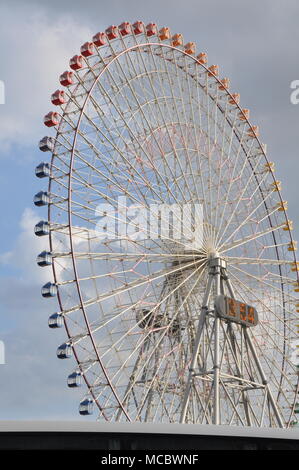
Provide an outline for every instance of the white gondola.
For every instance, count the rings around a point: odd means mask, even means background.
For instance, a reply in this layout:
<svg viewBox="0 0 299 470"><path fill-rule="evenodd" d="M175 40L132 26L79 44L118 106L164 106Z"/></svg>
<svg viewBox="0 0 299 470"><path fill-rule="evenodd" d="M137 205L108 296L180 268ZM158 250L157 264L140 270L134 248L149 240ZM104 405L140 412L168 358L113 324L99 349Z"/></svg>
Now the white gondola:
<svg viewBox="0 0 299 470"><path fill-rule="evenodd" d="M48 222L46 221L40 221L35 225L34 230L35 235L39 236L43 236L48 235L50 231L50 227Z"/></svg>
<svg viewBox="0 0 299 470"><path fill-rule="evenodd" d="M35 171L35 175L39 178L49 177L50 173L50 168L49 164L45 162L41 162L40 164L36 166Z"/></svg>
<svg viewBox="0 0 299 470"><path fill-rule="evenodd" d="M63 344L59 346L56 353L58 358L61 359L66 359L71 357L73 353L72 346L71 347L70 343L63 343Z"/></svg>
<svg viewBox="0 0 299 470"><path fill-rule="evenodd" d="M49 282L43 286L41 290L42 296L47 298L50 297L55 297L57 294L57 288L56 284Z"/></svg>
<svg viewBox="0 0 299 470"><path fill-rule="evenodd" d="M34 195L34 201L33 201L36 206L43 206L48 205L50 201L50 197L48 193L48 192L41 191Z"/></svg>
<svg viewBox="0 0 299 470"><path fill-rule="evenodd" d="M80 402L79 409L80 416L81 415L89 415L93 414L93 410L94 404L93 400L89 398L86 398Z"/></svg>
<svg viewBox="0 0 299 470"><path fill-rule="evenodd" d="M37 256L37 262L38 266L39 266L43 267L52 265L52 255L50 252L44 251Z"/></svg>
<svg viewBox="0 0 299 470"><path fill-rule="evenodd" d="M63 318L62 314L58 313L55 313L51 315L48 320L48 326L51 328L61 328L63 325Z"/></svg>
<svg viewBox="0 0 299 470"><path fill-rule="evenodd" d="M79 387L82 385L82 373L78 371L75 371L69 375L67 379L67 383L68 387L72 388Z"/></svg>
<svg viewBox="0 0 299 470"><path fill-rule="evenodd" d="M52 137L44 136L39 142L39 149L44 152L49 151L53 152L54 148L54 140Z"/></svg>

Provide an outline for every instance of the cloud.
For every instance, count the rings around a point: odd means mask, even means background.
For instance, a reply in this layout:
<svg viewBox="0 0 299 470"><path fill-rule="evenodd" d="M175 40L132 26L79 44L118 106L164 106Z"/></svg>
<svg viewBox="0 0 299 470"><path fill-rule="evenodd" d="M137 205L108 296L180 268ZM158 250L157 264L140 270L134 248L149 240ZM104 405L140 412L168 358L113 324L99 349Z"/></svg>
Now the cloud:
<svg viewBox="0 0 299 470"><path fill-rule="evenodd" d="M64 14L57 15L54 22L47 13L47 9L42 6L18 4L13 7L9 4L0 6L0 14L2 21L0 34L2 67L0 79L5 83L6 103L0 107L0 140L2 148L2 152L10 150L12 145L29 146L37 140L38 131L42 135L45 131L42 121L44 115L53 108L50 99L50 94L61 86L58 79L61 73L69 68L68 59L77 52L81 44L91 36L91 32L87 25L79 24L70 15Z"/></svg>
<svg viewBox="0 0 299 470"><path fill-rule="evenodd" d="M76 365L73 361L59 361L56 357L56 348L66 340L64 329L57 331L48 330L47 322L49 315L57 309L57 300L42 299L40 291L41 285L52 278L51 272L46 268L39 268L34 261L36 254L44 248L45 237L39 238L33 234L33 226L40 219L32 210L27 208L22 215L19 234L11 251L0 256L0 262L19 268L14 276L3 277L0 286L0 315L1 333L0 338L5 344L6 365L0 365L1 383L0 419L32 419L32 417L43 419L58 417L68 419L78 419L76 412L83 391L77 391L73 392L66 387L66 378Z"/></svg>
<svg viewBox="0 0 299 470"><path fill-rule="evenodd" d="M26 208L22 215L20 223L20 232L11 251L0 254L0 263L4 265L9 265L20 271L20 280L22 280L26 283L34 284L36 283L40 284L49 281L52 277L51 267L46 267L42 269L34 262L38 254L42 251L47 250L48 246L48 242L47 237L36 237L34 233L34 225L41 219L31 208Z"/></svg>

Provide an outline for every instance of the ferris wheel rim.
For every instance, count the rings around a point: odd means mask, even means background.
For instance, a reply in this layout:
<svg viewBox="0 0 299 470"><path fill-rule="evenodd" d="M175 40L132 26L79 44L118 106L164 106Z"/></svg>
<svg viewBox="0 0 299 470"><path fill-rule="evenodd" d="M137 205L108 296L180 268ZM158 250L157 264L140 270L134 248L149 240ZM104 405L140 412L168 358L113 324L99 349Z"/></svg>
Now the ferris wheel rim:
<svg viewBox="0 0 299 470"><path fill-rule="evenodd" d="M78 293L80 298L81 306L87 326L90 332L90 327L87 315L84 311L84 303L82 299L82 295L79 294L80 286L79 278L77 272L72 239L72 223L71 200L71 186L72 168L69 177L70 184L69 185L69 211L68 215L69 221L68 232L69 230L70 245L72 248L72 255L73 267L75 275L76 284L79 289ZM96 79L94 84L90 90L87 96L78 121L72 149L71 168L74 157L74 149L77 135L77 131L79 127L84 110L85 105L87 102L94 86L106 69L112 63L108 63ZM196 60L194 57L179 49L162 43L158 42L139 44L130 48L131 49L137 49L143 46L156 45L172 48L178 50L179 52L189 56ZM262 145L258 137L254 137L258 142L264 157L268 163L268 160L266 154ZM120 52L113 60L117 60L118 56L125 54L129 49L127 49ZM94 348L96 352L96 346L91 333L90 337L94 345ZM55 271L55 262L53 265L54 278L57 279ZM64 318L65 325L68 336L69 334L67 328L67 320ZM270 171L274 181L275 179L272 169L270 167ZM288 220L285 208L284 210L283 208L286 220ZM209 69L203 64L199 64L207 70ZM237 102L236 105L241 112L242 110ZM280 200L282 201L280 190L278 190ZM293 240L291 232L288 233L291 240ZM214 77L220 84L220 80L217 76ZM295 263L296 261L296 256L294 251L293 254ZM92 388L88 387L92 395ZM231 96L230 92L227 90L225 91ZM49 221L50 217L50 205L49 208ZM76 348L74 345L73 349L75 353ZM51 178L48 185L51 186ZM58 297L60 300L59 291L58 293ZM61 303L61 308L63 311L63 307ZM85 375L83 371L84 380L85 379ZM79 366L80 366L80 362L77 361ZM250 124L246 117L246 121ZM297 277L299 280L298 273L297 273ZM51 231L50 233L50 240L51 238Z"/></svg>

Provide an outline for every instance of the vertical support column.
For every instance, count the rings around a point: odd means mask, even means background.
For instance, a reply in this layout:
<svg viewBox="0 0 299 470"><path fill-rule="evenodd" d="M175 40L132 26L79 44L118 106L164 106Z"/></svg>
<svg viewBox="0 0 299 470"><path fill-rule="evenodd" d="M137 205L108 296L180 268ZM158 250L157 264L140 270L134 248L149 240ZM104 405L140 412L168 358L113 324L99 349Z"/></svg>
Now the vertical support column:
<svg viewBox="0 0 299 470"><path fill-rule="evenodd" d="M214 379L213 383L214 391L214 401L213 420L213 424L219 425L220 419L220 402L219 377L220 373L219 354L219 337L220 319L216 316L214 326L215 330L215 334L214 357Z"/></svg>
<svg viewBox="0 0 299 470"><path fill-rule="evenodd" d="M199 348L201 338L205 323L208 306L212 285L214 274L212 270L209 273L208 281L203 300L198 326L197 333L195 341L193 354L191 362L189 369L189 373L186 387L183 400L182 409L180 420L180 423L184 423L186 418L187 410L190 397L191 388L195 371L196 362L198 358Z"/></svg>
<svg viewBox="0 0 299 470"><path fill-rule="evenodd" d="M214 389L213 418L213 424L219 425L220 421L220 340L219 336L220 332L220 319L217 315L215 310L214 331L214 364L213 368L214 372L213 389ZM218 296L221 292L220 259L216 258L211 261L211 265L214 266L215 286L215 296Z"/></svg>

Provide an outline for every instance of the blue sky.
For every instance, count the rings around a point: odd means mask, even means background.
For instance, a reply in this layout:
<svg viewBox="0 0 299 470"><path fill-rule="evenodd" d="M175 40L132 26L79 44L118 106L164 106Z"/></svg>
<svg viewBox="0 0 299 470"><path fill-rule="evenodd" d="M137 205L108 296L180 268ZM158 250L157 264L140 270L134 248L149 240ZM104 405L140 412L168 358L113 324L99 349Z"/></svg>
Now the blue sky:
<svg viewBox="0 0 299 470"><path fill-rule="evenodd" d="M186 41L196 41L199 50L208 52L210 63L219 64L222 76L231 77L231 90L241 93L241 104L251 109L251 122L260 126L261 138L268 146L269 160L275 162L277 178L282 181L283 197L289 201L289 216L295 226L295 239L298 239L299 107L290 103L290 83L299 78L298 52L299 36L298 22L299 4L294 0L256 0L250 3L243 0L190 0L187 5L183 2L165 0L89 1L32 1L2 0L0 7L1 28L0 79L5 82L6 102L0 106L0 187L2 215L1 220L0 273L0 340L5 340L7 365L0 365L1 388L0 395L0 419L78 419L77 408L82 393L66 389L66 377L72 368L72 364L57 360L55 350L64 339L64 332L54 333L47 328L47 318L56 308L56 302L40 298L40 287L51 275L46 269L42 274L35 264L35 256L44 248L43 242L32 235L34 222L43 218L44 210L37 210L32 203L33 195L43 187L43 182L34 177L34 167L44 158L36 144L48 132L42 123L43 116L52 109L50 94L59 87L58 77L68 66L69 58L79 51L80 45L111 24L139 19L157 22L159 26L169 26L173 32L182 32Z"/></svg>

